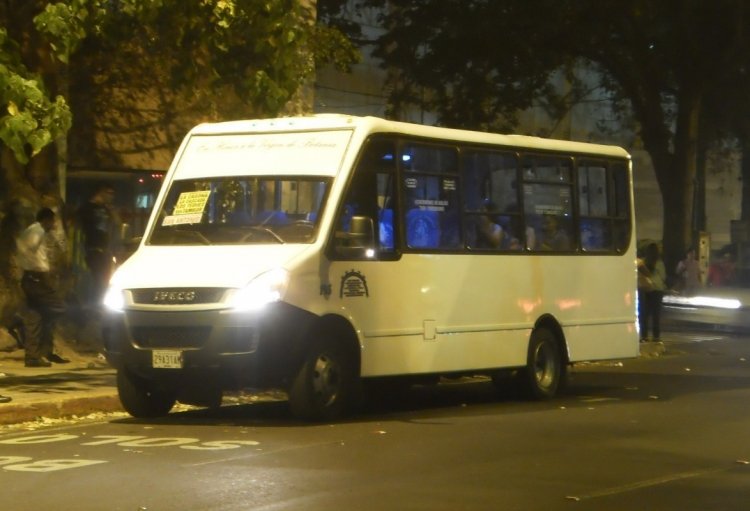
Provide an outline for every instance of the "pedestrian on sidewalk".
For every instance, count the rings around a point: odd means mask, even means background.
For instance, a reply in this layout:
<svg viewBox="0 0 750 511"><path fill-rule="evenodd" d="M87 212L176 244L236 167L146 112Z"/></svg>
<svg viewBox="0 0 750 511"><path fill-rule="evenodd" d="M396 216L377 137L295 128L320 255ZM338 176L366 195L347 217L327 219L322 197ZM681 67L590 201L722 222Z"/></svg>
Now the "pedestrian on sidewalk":
<svg viewBox="0 0 750 511"><path fill-rule="evenodd" d="M48 253L49 236L55 225L56 214L49 208L39 209L35 221L22 232L16 241L19 264L23 272L21 286L26 298L27 309L24 315L25 349L25 366L30 367L49 367L52 363L66 363L70 361L54 353L53 338L56 320L65 310L64 302L58 290L55 280L51 274Z"/></svg>
<svg viewBox="0 0 750 511"><path fill-rule="evenodd" d="M638 258L638 315L640 335L640 342L648 341L649 325L653 334L651 341L660 342L660 318L663 294L667 291L665 266L661 258L657 243L650 243L646 248L643 258Z"/></svg>

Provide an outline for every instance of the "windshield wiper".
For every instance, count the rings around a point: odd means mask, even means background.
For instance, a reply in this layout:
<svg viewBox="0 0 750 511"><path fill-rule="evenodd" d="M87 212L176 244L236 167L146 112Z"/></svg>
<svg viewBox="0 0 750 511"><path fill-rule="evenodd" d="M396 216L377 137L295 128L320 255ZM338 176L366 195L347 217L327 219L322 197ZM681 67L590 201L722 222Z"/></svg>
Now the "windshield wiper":
<svg viewBox="0 0 750 511"><path fill-rule="evenodd" d="M240 242L244 242L258 233L264 234L273 239L280 244L284 244L285 242L281 237L268 227L258 226L245 226L246 230L247 229L251 231L247 233L240 239Z"/></svg>

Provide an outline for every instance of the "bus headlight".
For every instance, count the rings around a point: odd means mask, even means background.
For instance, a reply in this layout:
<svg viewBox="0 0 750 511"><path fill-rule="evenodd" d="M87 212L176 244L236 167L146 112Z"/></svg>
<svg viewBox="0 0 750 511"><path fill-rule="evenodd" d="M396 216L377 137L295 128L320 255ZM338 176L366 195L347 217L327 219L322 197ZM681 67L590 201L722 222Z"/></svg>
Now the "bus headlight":
<svg viewBox="0 0 750 511"><path fill-rule="evenodd" d="M118 285L110 285L107 290L104 296L103 301L104 306L109 310L115 312L122 312L125 305L124 292Z"/></svg>
<svg viewBox="0 0 750 511"><path fill-rule="evenodd" d="M282 299L286 291L289 280L289 276L287 271L283 269L273 269L261 274L248 283L244 288L238 289L233 293L229 300L229 306L235 310L242 311L258 310L268 304Z"/></svg>

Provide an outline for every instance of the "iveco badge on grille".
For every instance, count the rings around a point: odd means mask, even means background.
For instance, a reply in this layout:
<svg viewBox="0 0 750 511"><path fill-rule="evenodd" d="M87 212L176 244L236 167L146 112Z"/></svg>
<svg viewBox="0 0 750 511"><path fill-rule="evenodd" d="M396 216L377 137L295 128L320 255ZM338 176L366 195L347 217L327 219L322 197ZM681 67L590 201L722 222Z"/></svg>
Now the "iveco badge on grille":
<svg viewBox="0 0 750 511"><path fill-rule="evenodd" d="M168 291L160 290L154 292L153 298L153 302L159 304L174 304L191 303L196 300L196 291Z"/></svg>

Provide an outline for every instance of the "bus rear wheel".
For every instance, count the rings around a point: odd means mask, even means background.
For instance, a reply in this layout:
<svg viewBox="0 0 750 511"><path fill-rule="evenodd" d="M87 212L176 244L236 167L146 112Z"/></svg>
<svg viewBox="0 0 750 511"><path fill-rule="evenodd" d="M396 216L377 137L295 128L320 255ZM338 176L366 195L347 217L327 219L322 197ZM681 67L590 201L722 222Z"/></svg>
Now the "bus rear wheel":
<svg viewBox="0 0 750 511"><path fill-rule="evenodd" d="M119 369L117 373L117 386L119 398L124 409L132 416L138 418L152 418L167 415L176 402L176 393L165 388L160 387L157 383L137 376L125 369Z"/></svg>
<svg viewBox="0 0 750 511"><path fill-rule="evenodd" d="M560 344L554 334L545 327L533 330L529 343L527 365L520 373L520 383L525 394L532 399L540 400L549 399L555 396L565 377L566 367L564 363Z"/></svg>
<svg viewBox="0 0 750 511"><path fill-rule="evenodd" d="M307 354L289 390L289 403L292 414L299 419L320 421L337 419L341 417L349 404L354 391L356 377L352 358L343 347L333 339L321 338L312 342Z"/></svg>

